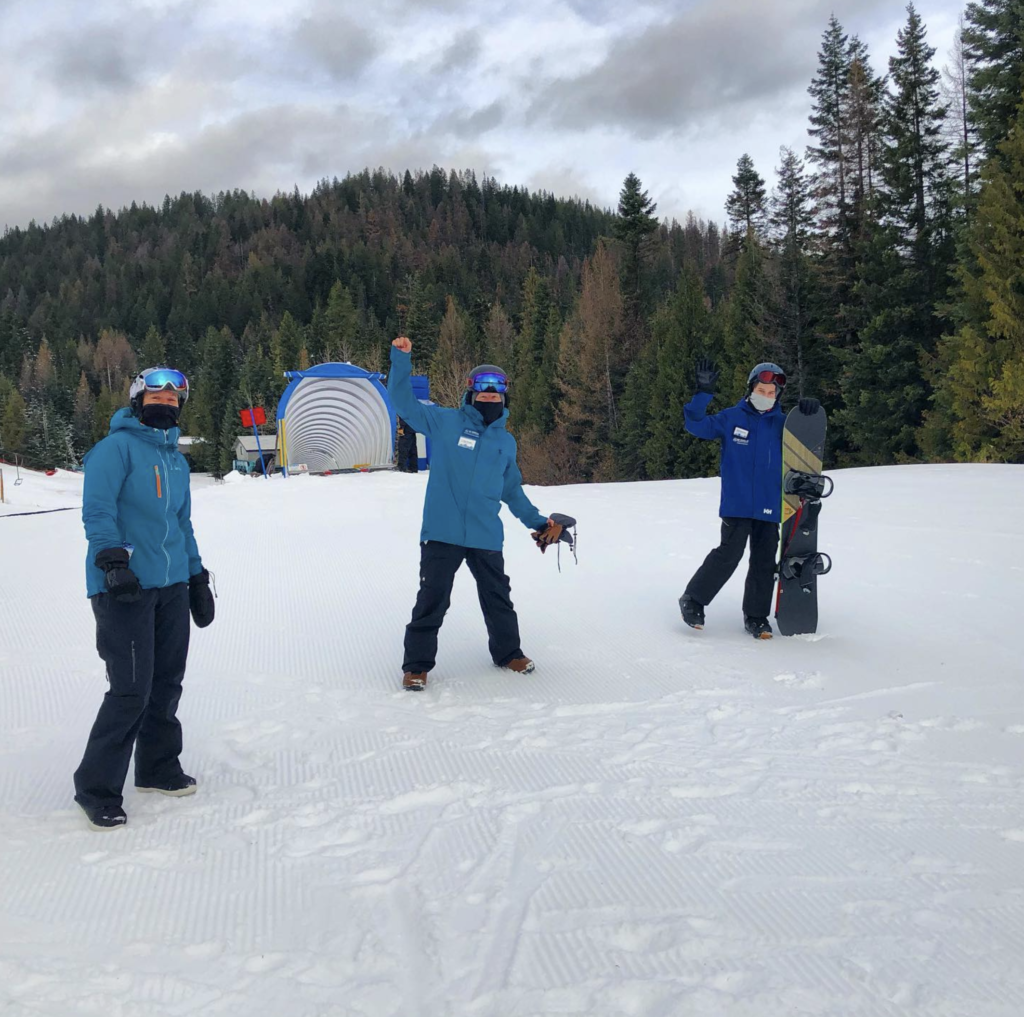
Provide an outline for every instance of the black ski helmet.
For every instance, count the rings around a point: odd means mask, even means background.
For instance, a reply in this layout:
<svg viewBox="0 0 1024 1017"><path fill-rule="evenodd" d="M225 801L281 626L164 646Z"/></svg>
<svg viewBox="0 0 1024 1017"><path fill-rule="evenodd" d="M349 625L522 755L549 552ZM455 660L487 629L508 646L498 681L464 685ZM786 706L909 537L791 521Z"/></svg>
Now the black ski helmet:
<svg viewBox="0 0 1024 1017"><path fill-rule="evenodd" d="M492 364L480 364L473 368L467 376L467 390L466 394L469 404L473 402L477 391L494 392L501 395L504 408L509 409L509 382L507 374L502 368ZM480 389L474 389L474 380L479 376L491 375L504 380L505 390L500 392L498 386L491 386Z"/></svg>
<svg viewBox="0 0 1024 1017"><path fill-rule="evenodd" d="M781 396L782 389L786 386L786 378L785 371L778 365L772 362L763 362L756 365L749 373L747 383L747 389L748 395L752 392L755 385L759 381L766 384L771 383L775 385L777 396ZM758 377L763 374L771 374L770 378Z"/></svg>

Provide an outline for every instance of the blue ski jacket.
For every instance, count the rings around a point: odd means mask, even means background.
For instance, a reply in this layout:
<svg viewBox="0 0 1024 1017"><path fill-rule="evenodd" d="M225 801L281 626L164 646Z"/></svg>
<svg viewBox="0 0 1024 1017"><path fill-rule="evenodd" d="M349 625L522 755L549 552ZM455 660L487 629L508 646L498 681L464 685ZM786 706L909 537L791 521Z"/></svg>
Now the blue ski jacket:
<svg viewBox="0 0 1024 1017"><path fill-rule="evenodd" d="M698 392L684 408L685 425L688 432L702 439L718 439L721 443L721 489L720 516L753 519L777 523L781 521L782 490L782 441L785 419L778 402L767 413L759 413L745 398L735 405L709 416L705 413L713 395Z"/></svg>
<svg viewBox="0 0 1024 1017"><path fill-rule="evenodd" d="M496 551L503 550L503 527L499 514L502 501L527 528L542 529L547 520L525 495L516 458L518 446L506 429L507 409L500 419L485 427L481 413L464 398L461 408L453 409L423 404L416 398L411 385L411 356L392 346L388 393L396 412L417 431L430 437L432 444L431 460L420 541L438 541L465 547Z"/></svg>
<svg viewBox="0 0 1024 1017"><path fill-rule="evenodd" d="M143 589L160 588L183 582L204 570L192 528L188 464L177 448L179 429L160 430L145 426L126 408L117 411L111 420L110 433L90 450L84 461L85 472L82 515L88 544L86 567L87 595L91 597L105 591L104 572L93 564L98 551L122 547L130 548L130 566Z"/></svg>

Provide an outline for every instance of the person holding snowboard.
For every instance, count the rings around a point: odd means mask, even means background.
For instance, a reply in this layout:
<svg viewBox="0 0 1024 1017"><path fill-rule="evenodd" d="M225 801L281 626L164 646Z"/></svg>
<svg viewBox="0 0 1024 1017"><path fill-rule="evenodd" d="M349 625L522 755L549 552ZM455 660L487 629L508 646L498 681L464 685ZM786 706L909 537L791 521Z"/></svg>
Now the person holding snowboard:
<svg viewBox="0 0 1024 1017"><path fill-rule="evenodd" d="M535 666L521 648L517 615L510 597L510 582L504 571L502 523L499 516L502 501L525 526L532 528L535 542L543 550L561 538L563 526L541 514L523 492L515 439L506 431L509 380L502 368L485 364L471 370L460 408L454 409L419 403L411 384L411 340L400 336L392 344L388 394L397 412L419 432L431 438L433 453L423 512L419 593L404 638L403 688L421 691L436 661L438 634L449 605L455 576L464 560L474 576L489 638L489 649L494 665L521 674L531 673Z"/></svg>
<svg viewBox="0 0 1024 1017"><path fill-rule="evenodd" d="M773 634L768 618L774 584L782 505L782 441L785 419L779 404L786 382L785 372L775 363L759 363L749 372L746 396L735 405L710 416L706 415L720 373L715 364L705 358L696 365L697 392L684 408L685 428L696 437L721 441L721 544L710 552L689 583L679 602L684 622L697 630L705 627L705 610L738 567L749 539L750 553L743 603L744 627L756 639L771 639ZM817 399L804 398L799 401L800 413L815 414L820 405Z"/></svg>
<svg viewBox="0 0 1024 1017"><path fill-rule="evenodd" d="M214 619L214 600L193 532L188 467L177 447L179 411L188 397L188 381L181 372L164 366L143 370L130 385L130 406L114 414L109 433L85 457L83 520L88 543L86 566L87 589L97 626L97 647L109 685L92 728L80 766L74 774L75 798L94 830L116 829L126 823L122 792L133 750L136 790L180 797L196 792L196 780L184 773L181 765L182 735L177 715L190 637L189 613L200 628Z"/></svg>

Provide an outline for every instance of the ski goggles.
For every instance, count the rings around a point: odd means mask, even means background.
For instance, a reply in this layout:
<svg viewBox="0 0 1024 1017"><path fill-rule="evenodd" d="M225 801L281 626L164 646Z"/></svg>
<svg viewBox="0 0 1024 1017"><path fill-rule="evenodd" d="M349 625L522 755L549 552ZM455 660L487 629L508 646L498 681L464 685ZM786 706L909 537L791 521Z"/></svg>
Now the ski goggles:
<svg viewBox="0 0 1024 1017"><path fill-rule="evenodd" d="M755 381L760 383L769 384L774 384L780 387L785 387L786 383L786 376L781 373L774 372L770 370L761 370L755 376Z"/></svg>
<svg viewBox="0 0 1024 1017"><path fill-rule="evenodd" d="M146 391L155 392L164 391L170 389L174 391L182 402L187 401L189 392L189 384L185 375L176 369L166 368L156 368L144 374L142 381L143 386Z"/></svg>
<svg viewBox="0 0 1024 1017"><path fill-rule="evenodd" d="M507 392L509 385L507 377L503 374L493 373L480 373L469 378L469 386L472 391L482 393L491 391L503 394Z"/></svg>

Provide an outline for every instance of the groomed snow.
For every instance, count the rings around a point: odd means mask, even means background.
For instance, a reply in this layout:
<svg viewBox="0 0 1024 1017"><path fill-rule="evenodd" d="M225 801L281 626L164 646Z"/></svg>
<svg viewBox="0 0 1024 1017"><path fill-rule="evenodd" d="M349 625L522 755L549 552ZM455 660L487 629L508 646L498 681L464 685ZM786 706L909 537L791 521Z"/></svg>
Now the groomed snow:
<svg viewBox="0 0 1024 1017"><path fill-rule="evenodd" d="M531 490L538 507L580 517L580 566L539 554L518 522L508 518L506 554L527 651L539 664L528 679L493 670L469 573L460 573L430 688L420 695L399 690L402 631L415 596L423 477L381 474L197 485L193 510L200 546L220 593L215 626L196 632L182 709L186 768L201 781L195 798L126 795L127 829L95 834L72 803L71 778L105 685L83 581L84 539L78 512L0 519L0 1010L5 1016L228 1017L1017 1017L1024 1013L1024 681L1020 635L1024 602L1024 467L918 466L842 472L822 518L822 544L837 564L822 582L819 636L757 644L741 631L739 575L711 608L703 634L682 627L675 599L718 534L716 480ZM80 503L80 477L31 474L0 513Z"/></svg>

